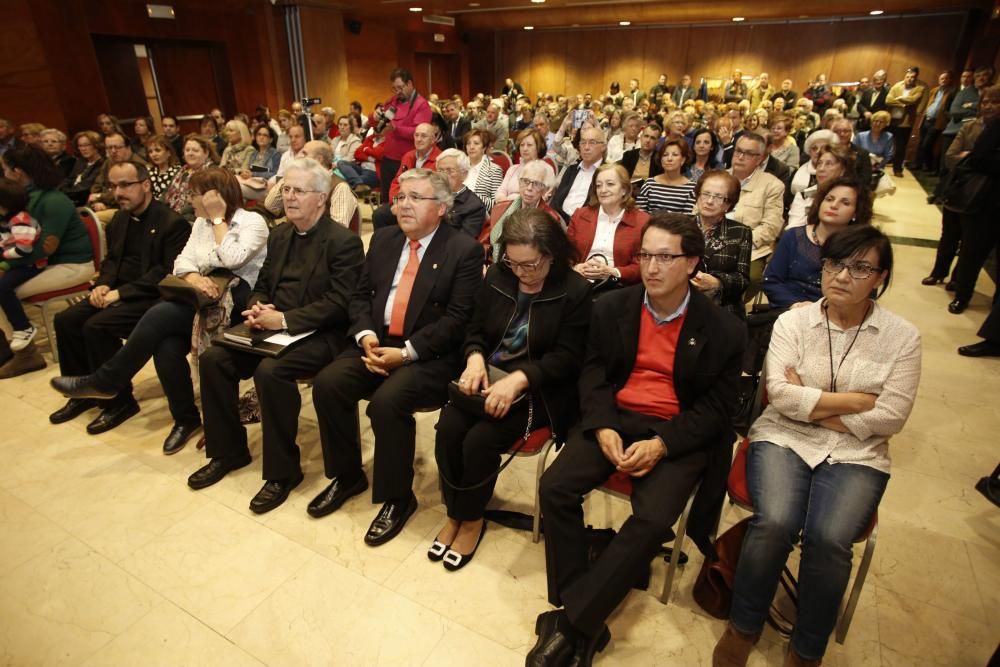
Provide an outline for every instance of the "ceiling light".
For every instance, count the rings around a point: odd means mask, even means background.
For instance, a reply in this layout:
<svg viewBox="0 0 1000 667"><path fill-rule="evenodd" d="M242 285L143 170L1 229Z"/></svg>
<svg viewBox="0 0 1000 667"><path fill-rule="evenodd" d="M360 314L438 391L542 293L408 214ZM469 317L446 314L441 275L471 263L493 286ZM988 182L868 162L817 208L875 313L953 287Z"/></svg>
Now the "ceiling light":
<svg viewBox="0 0 1000 667"><path fill-rule="evenodd" d="M732 20L734 22L741 22L745 21L745 18L743 17L733 17Z"/></svg>
<svg viewBox="0 0 1000 667"><path fill-rule="evenodd" d="M871 12L870 10L870 15L875 16L881 15L885 12L882 10L872 10Z"/></svg>
<svg viewBox="0 0 1000 667"><path fill-rule="evenodd" d="M469 5L471 7L479 7L480 5L480 3L476 2L470 2Z"/></svg>
<svg viewBox="0 0 1000 667"><path fill-rule="evenodd" d="M627 26L631 25L631 22L629 21L620 21L619 24L621 26Z"/></svg>
<svg viewBox="0 0 1000 667"><path fill-rule="evenodd" d="M423 8L419 7L411 7L410 6L409 11L414 12L421 12Z"/></svg>
<svg viewBox="0 0 1000 667"><path fill-rule="evenodd" d="M534 26L524 26L524 30L529 30L529 31L534 29Z"/></svg>
<svg viewBox="0 0 1000 667"><path fill-rule="evenodd" d="M534 4L542 4L547 0L532 0L530 1Z"/></svg>

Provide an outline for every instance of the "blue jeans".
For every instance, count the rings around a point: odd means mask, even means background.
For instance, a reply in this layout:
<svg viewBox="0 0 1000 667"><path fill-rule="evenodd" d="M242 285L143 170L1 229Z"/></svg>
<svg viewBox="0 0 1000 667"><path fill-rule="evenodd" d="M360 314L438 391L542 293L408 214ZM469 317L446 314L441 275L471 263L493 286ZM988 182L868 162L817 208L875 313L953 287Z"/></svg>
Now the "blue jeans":
<svg viewBox="0 0 1000 667"><path fill-rule="evenodd" d="M380 184L376 172L366 169L361 168L351 161L342 160L335 165L344 178L352 188L358 185L363 184L376 189Z"/></svg>
<svg viewBox="0 0 1000 667"><path fill-rule="evenodd" d="M805 660L821 660L836 622L839 606L850 577L853 542L869 524L885 489L889 475L864 465L822 463L812 470L794 451L766 441L751 443L747 461L747 477L754 513L745 537L736 572L730 622L740 632L753 635L762 631L784 564L801 531L803 547L798 577L799 586L798 615L790 646Z"/></svg>
<svg viewBox="0 0 1000 667"><path fill-rule="evenodd" d="M16 288L38 275L43 270L31 265L20 265L9 269L0 276L0 305L12 327L16 331L28 329L31 325L15 292Z"/></svg>

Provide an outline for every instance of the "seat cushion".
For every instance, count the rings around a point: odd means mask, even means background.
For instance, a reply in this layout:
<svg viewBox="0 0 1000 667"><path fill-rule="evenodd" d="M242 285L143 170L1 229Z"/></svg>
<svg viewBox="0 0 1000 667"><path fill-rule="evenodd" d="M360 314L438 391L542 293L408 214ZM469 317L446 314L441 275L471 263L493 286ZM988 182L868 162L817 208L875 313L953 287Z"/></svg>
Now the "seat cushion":
<svg viewBox="0 0 1000 667"><path fill-rule="evenodd" d="M538 454L553 435L549 427L544 427L535 430L530 433L527 441L521 449L516 453L520 456L528 456ZM521 441L520 438L512 444L511 449L517 447Z"/></svg>
<svg viewBox="0 0 1000 667"><path fill-rule="evenodd" d="M733 460L727 483L728 492L732 500L741 506L750 507L751 503L748 486L746 470L747 466L747 455L749 447L749 440L745 437L738 446L736 455Z"/></svg>
<svg viewBox="0 0 1000 667"><path fill-rule="evenodd" d="M632 479L628 473L617 471L610 476L600 487L604 489L627 496L631 495L633 490Z"/></svg>
<svg viewBox="0 0 1000 667"><path fill-rule="evenodd" d="M37 304L45 302L51 299L67 296L71 296L79 293L89 291L93 286L88 282L76 286L33 295L24 299L27 303Z"/></svg>

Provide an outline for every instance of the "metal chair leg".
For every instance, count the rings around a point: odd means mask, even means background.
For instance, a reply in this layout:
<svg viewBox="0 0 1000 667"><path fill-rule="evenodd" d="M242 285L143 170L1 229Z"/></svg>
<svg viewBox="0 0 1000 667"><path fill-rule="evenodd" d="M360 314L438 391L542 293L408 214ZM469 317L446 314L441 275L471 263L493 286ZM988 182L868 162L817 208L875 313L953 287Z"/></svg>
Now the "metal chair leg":
<svg viewBox="0 0 1000 667"><path fill-rule="evenodd" d="M692 491L686 504L685 508L680 517L672 549L672 555L668 566L663 589L659 599L664 605L669 604L669 600L673 582L677 570L679 566L680 555L683 551L686 535L686 531L689 515L698 487L697 485Z"/></svg>
<svg viewBox="0 0 1000 667"><path fill-rule="evenodd" d="M533 524L532 537L533 543L538 543L540 539L540 525L541 519L540 496L540 484L541 478L545 470L547 459L552 448L555 444L555 439L550 439L543 448L539 455L536 471L534 494L534 501Z"/></svg>
<svg viewBox="0 0 1000 667"><path fill-rule="evenodd" d="M877 539L878 527L877 522L866 541L865 549L860 562L853 586L844 610L837 625L835 637L837 643L844 644L865 581L870 567Z"/></svg>
<svg viewBox="0 0 1000 667"><path fill-rule="evenodd" d="M53 361L57 364L59 363L58 349L55 338L54 317L51 313L50 302L46 301L41 304L42 323L50 348L53 357Z"/></svg>

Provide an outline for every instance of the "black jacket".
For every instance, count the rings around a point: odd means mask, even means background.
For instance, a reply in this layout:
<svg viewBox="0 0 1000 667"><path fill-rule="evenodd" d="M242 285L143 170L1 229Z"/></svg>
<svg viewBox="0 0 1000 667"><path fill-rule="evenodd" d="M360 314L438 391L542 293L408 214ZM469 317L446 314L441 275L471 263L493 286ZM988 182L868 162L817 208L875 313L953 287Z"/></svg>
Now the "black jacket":
<svg viewBox="0 0 1000 667"><path fill-rule="evenodd" d="M331 343L336 353L341 349L348 321L349 301L358 281L364 259L364 251L359 237L324 214L319 220L310 241L311 261L308 262L309 272L301 287L299 306L284 313L289 333L297 334L316 329L325 330L325 334L335 339ZM248 307L258 302L269 303L273 301L287 261L295 228L290 222L274 227L268 238L267 255L248 303Z"/></svg>
<svg viewBox="0 0 1000 667"><path fill-rule="evenodd" d="M556 188L549 204L563 219L564 222L568 224L571 216L563 211L563 204L572 187L580 168L580 161L567 167L564 172L562 178ZM595 177L597 172L595 169L594 173ZM590 182L593 183L593 176Z"/></svg>
<svg viewBox="0 0 1000 667"><path fill-rule="evenodd" d="M455 193L453 206L446 215L444 221L454 228L462 231L474 238L478 238L487 217L486 208L481 199L472 191L464 187L460 192Z"/></svg>
<svg viewBox="0 0 1000 667"><path fill-rule="evenodd" d="M452 357L460 360L461 344L473 309L474 299L482 280L482 247L475 239L445 224L441 224L423 255L412 289L406 312L403 337L411 343L420 360ZM399 226L377 229L371 239L362 274L350 305L350 337L364 330L373 330L380 342L384 342L387 332L383 315L400 256L407 241Z"/></svg>
<svg viewBox="0 0 1000 667"><path fill-rule="evenodd" d="M550 277L529 308L527 354L529 363L516 365L527 375L532 392L542 397L554 435L561 441L577 416L576 384L583 361L592 302L590 283L572 270L568 270L561 279L554 280ZM499 346L516 312L518 281L508 268L496 263L489 269L476 301L475 310L466 335L464 352L466 356L477 350L482 352L487 361Z"/></svg>
<svg viewBox="0 0 1000 667"><path fill-rule="evenodd" d="M106 285L118 291L122 301L146 299L155 300L159 298L158 283L172 271L176 257L183 249L190 235L191 227L185 220L165 204L154 199L141 216L145 230L142 240L140 262L140 277L127 283L120 283L119 275L122 263L128 226L140 224L133 221L130 213L118 209L106 229L107 254L101 264L101 269L94 285Z"/></svg>
<svg viewBox="0 0 1000 667"><path fill-rule="evenodd" d="M878 111L888 110L886 102L890 87L887 83L879 90L871 88L862 92L858 101L859 117L856 130L860 131L870 129L870 121L864 117L865 112L874 113Z"/></svg>
<svg viewBox="0 0 1000 667"><path fill-rule="evenodd" d="M640 156L640 148L636 148L628 150L624 153L622 158L618 164L622 165L626 170L631 178L636 167ZM655 152L651 155L649 173L648 177L651 178L664 172L659 160L655 159Z"/></svg>
<svg viewBox="0 0 1000 667"><path fill-rule="evenodd" d="M471 121L467 118L461 117L456 121L457 125L453 132L453 125L452 121L445 120L445 124L449 135L453 138L456 146L459 150L464 150L464 137L467 132L471 130Z"/></svg>
<svg viewBox="0 0 1000 667"><path fill-rule="evenodd" d="M723 502L735 434L732 427L732 414L736 404L744 350L747 343L746 327L737 318L721 309L699 292L692 290L686 316L679 335L673 370L674 388L682 411L671 420L658 420L651 430L668 446L667 461L699 450L707 452L708 462L693 506L689 530L692 537L704 552ZM606 294L594 304L584 368L580 378L581 426L586 432L606 427L621 430L615 394L624 387L635 365L645 288L640 284Z"/></svg>

